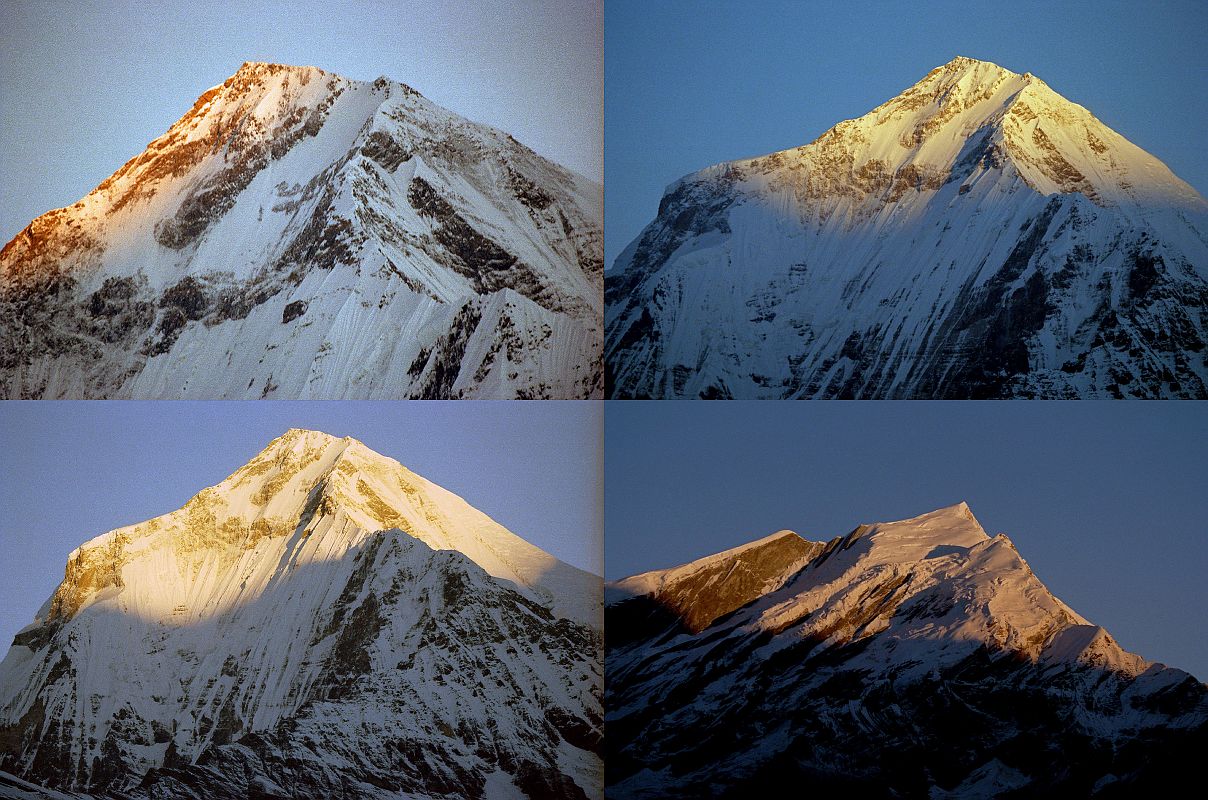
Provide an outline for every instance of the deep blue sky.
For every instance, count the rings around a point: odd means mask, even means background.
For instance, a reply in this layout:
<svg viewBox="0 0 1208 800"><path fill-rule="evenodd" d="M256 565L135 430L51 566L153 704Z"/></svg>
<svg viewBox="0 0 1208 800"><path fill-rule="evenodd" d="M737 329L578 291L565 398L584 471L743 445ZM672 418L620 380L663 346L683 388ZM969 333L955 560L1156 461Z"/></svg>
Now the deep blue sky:
<svg viewBox="0 0 1208 800"><path fill-rule="evenodd" d="M965 0L906 2L712 2L609 0L605 5L605 109L606 263L610 269L616 257L654 216L664 187L679 177L717 162L749 157L805 144L841 120L861 116L959 54L993 62L1017 72L1032 72L1069 100L1085 106L1102 121L1161 160L1203 194L1208 193L1208 162L1203 153L1208 134L1208 3L1198 0L1137 3L1118 0L977 2Z"/></svg>
<svg viewBox="0 0 1208 800"><path fill-rule="evenodd" d="M205 89L221 83L248 60L311 65L355 79L372 80L381 75L407 83L437 103L474 120L502 128L538 152L599 182L602 178L601 65L602 14L599 0L402 0L367 2L328 0L190 0L66 2L62 0L6 0L0 6L0 244L8 241L36 215L75 202L171 126Z"/></svg>
<svg viewBox="0 0 1208 800"><path fill-rule="evenodd" d="M14 633L27 624L62 579L67 555L78 545L101 533L175 510L201 489L220 482L290 427L317 429L338 436L350 435L458 495L523 538L566 561L599 574L602 570L601 515L601 404L597 402L418 402L221 401L15 402L0 403L0 453L4 454L3 479L0 483L0 547L5 567L0 586L0 653L5 652Z"/></svg>
<svg viewBox="0 0 1208 800"><path fill-rule="evenodd" d="M788 528L816 542L845 534L858 524L907 518L965 500L989 534L1006 533L1049 590L1090 620L1108 629L1126 649L1189 671L1208 681L1208 492L1208 403L1178 402L784 402L655 402L608 402L605 413L606 577L615 579L646 570L672 566Z"/></svg>

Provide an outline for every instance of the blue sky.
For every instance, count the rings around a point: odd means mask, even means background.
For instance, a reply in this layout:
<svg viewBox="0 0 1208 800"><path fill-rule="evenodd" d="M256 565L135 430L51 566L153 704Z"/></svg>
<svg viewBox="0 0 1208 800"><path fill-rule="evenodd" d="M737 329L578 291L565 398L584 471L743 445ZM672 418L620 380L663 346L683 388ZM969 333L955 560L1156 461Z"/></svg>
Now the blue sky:
<svg viewBox="0 0 1208 800"><path fill-rule="evenodd" d="M605 62L606 264L611 267L617 255L653 219L664 188L679 177L717 162L759 155L805 144L841 120L861 116L959 54L993 62L1017 72L1032 72L1069 100L1085 106L1103 122L1161 160L1203 194L1208 193L1208 162L1203 153L1208 134L1208 48L1203 45L1208 25L1208 2L1188 0L1139 3L1116 0L977 2L961 0L806 2L753 2L610 0L605 5Z"/></svg>
<svg viewBox="0 0 1208 800"><path fill-rule="evenodd" d="M606 404L605 481L606 577L610 579L682 563L788 528L816 542L845 534L861 523L898 520L966 500L988 534L1006 533L1041 580L1079 613L1110 631L1126 649L1208 678L1208 522L1208 493L1204 493L1208 403L1176 402L742 402L720 403L657 401Z"/></svg>
<svg viewBox="0 0 1208 800"><path fill-rule="evenodd" d="M568 562L599 574L602 570L601 515L601 404L596 402L411 401L403 402L157 401L9 402L0 403L0 451L5 454L4 480L0 482L0 547L7 568L0 584L0 649L5 650L15 632L27 624L62 579L68 553L80 544L101 533L175 510L201 489L220 482L290 427L317 429L338 436L350 435L460 496L516 534Z"/></svg>
<svg viewBox="0 0 1208 800"><path fill-rule="evenodd" d="M258 0L254 2L169 0L148 4L131 0L26 2L0 3L0 199L0 243L8 241L37 215L75 202L171 126L207 88L221 83L248 60L312 65L355 79L372 80L382 74L413 86L435 102L469 118L499 127L536 151L595 180L602 180L601 61L602 14L599 0L429 0L362 2L331 0Z"/></svg>

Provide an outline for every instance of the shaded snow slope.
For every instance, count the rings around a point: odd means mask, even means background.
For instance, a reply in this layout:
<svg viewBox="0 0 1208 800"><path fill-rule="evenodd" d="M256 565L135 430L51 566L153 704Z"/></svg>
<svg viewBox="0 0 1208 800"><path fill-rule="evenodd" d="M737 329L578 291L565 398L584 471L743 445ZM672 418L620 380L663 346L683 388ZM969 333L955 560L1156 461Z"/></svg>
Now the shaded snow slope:
<svg viewBox="0 0 1208 800"><path fill-rule="evenodd" d="M807 788L916 796L991 796L1010 787L1088 797L1093 786L1157 787L1154 765L1167 753L1187 753L1208 735L1208 688L1190 675L1124 651L1106 631L1083 618L1051 594L1004 535L988 536L964 503L907 520L863 526L823 544L803 541L804 563L757 554L785 533L680 567L608 585L606 731L609 797L736 796L770 780L792 781ZM770 576L761 589L734 603L724 582L688 583L700 570L745 560L746 571ZM695 608L713 609L721 600L724 613L694 625Z"/></svg>
<svg viewBox="0 0 1208 800"><path fill-rule="evenodd" d="M437 106L403 83L352 81L314 68L248 63L226 82L205 92L175 125L78 203L38 217L0 252L0 384L9 398L213 398L590 397L601 390L601 200L599 187L534 153L501 131L471 122Z"/></svg>
<svg viewBox="0 0 1208 800"><path fill-rule="evenodd" d="M606 285L606 353L612 397L758 398L1207 397L1208 203L1162 164L1030 74L1018 75L989 63L959 57L863 117L838 124L808 145L758 158L723 163L687 176L668 187L656 218L616 261Z"/></svg>
<svg viewBox="0 0 1208 800"><path fill-rule="evenodd" d="M6 745L0 768L41 785L107 796L244 797L258 793L286 796L417 797L598 796L600 776L600 580L534 548L451 494L351 439L292 429L219 485L203 490L179 511L97 537L70 554L64 581L0 662L0 734Z"/></svg>

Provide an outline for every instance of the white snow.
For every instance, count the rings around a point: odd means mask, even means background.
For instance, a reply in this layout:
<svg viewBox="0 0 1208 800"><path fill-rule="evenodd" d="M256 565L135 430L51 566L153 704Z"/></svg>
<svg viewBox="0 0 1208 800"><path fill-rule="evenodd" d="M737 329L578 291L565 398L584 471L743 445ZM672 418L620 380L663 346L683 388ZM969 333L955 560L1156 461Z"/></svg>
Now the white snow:
<svg viewBox="0 0 1208 800"><path fill-rule="evenodd" d="M775 635L759 652L764 657L821 633L833 645L871 637L873 644L858 657L859 665L877 671L915 661L915 666L896 672L898 680L918 679L942 663L960 659L982 646L999 653L1013 653L1038 663L1106 667L1135 678L1148 668L1150 663L1121 649L1102 629L1092 625L1050 593L1021 558L1005 534L988 537L964 502L906 520L860 526L852 534L833 541L825 552L783 586L768 592L726 624L734 625L734 635L753 636L764 630ZM652 685L674 683L680 671L675 667L693 637L685 634L653 647L610 655L610 669L621 671L637 665L654 676ZM606 586L610 603L659 587L661 577L690 569L700 561L682 567L628 578ZM870 604L877 613L867 614Z"/></svg>

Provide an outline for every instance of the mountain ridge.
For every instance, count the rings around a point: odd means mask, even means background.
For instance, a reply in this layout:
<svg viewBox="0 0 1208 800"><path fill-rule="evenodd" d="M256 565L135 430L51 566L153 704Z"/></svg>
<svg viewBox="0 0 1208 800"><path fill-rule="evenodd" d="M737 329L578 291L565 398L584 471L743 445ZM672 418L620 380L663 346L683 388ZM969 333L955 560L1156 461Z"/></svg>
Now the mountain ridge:
<svg viewBox="0 0 1208 800"><path fill-rule="evenodd" d="M262 451L218 484L201 489L179 509L136 524L120 527L88 540L70 553L67 562L85 563L89 553L108 557L149 537L165 538L165 530L223 515L243 522L234 528L234 541L224 521L209 531L213 539L185 542L187 548L220 545L254 546L264 536L284 536L288 528L284 520L312 518L316 513L340 510L364 532L386 531L395 523L407 525L411 535L438 550L450 549L462 552L494 577L511 581L521 587L539 584L545 578L575 582L601 580L587 571L562 562L510 532L468 504L463 498L417 475L392 458L377 453L351 436L337 437L318 431L293 427L269 443ZM563 611L590 625L599 604L588 595L580 604L565 598ZM449 529L451 523L426 510L431 495L456 526L473 532L470 540ZM421 498L411 511L400 503L401 498ZM393 478L399 483L393 497L383 482ZM483 544L482 539L489 537L503 544ZM575 595L565 586L557 587L562 594Z"/></svg>

